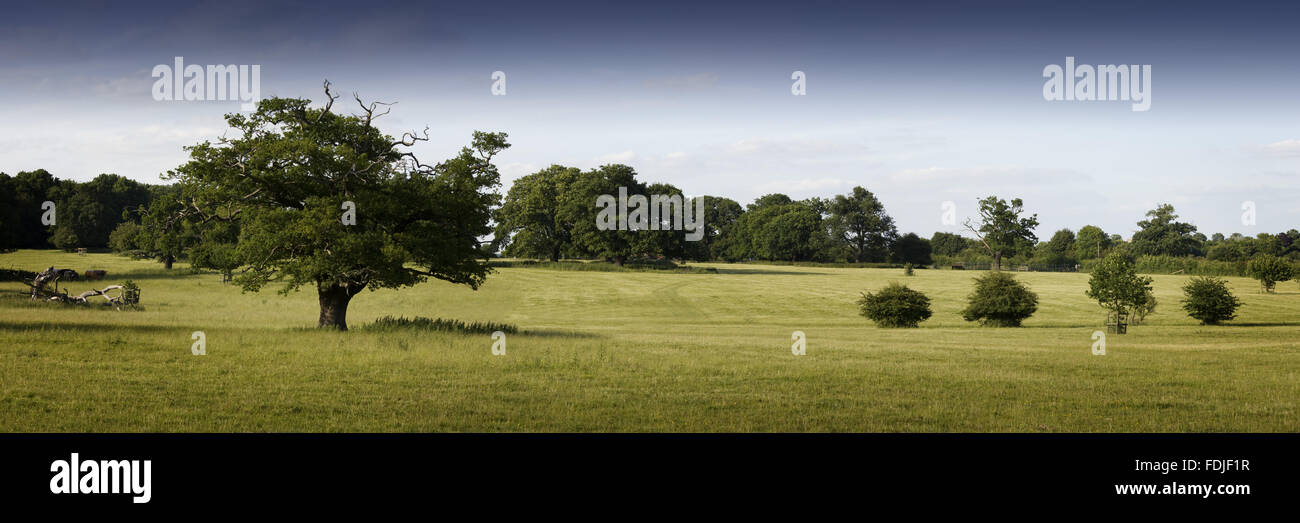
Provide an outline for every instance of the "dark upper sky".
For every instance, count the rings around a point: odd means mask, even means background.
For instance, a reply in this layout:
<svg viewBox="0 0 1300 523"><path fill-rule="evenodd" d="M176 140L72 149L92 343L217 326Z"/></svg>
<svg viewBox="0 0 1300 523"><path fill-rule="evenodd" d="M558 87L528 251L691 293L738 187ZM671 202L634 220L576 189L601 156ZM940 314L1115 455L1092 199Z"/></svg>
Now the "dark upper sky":
<svg viewBox="0 0 1300 523"><path fill-rule="evenodd" d="M1256 232L1238 223L1241 201L1258 201L1260 226L1267 230L1300 226L1296 207L1300 128L1300 3L1182 2L613 2L173 2L72 2L8 9L0 24L0 114L0 171L45 168L60 176L85 179L99 172L116 172L149 182L185 158L181 146L221 134L223 113L239 110L236 102L156 102L150 95L152 68L181 56L189 64L259 64L262 95L317 98L326 77L342 92L399 103L385 123L394 132L431 125L436 139L422 151L431 156L450 154L475 129L507 130L516 146L501 158L508 179L555 162L587 167L614 160L635 166L644 178L672 182L690 193L720 194L745 201L765 192L782 191L797 197L836 194L860 184L880 194L905 230L935 231L942 200L966 205L988 192L1023 197L1048 227L1079 227L1089 220L1126 236L1145 209L1167 200L1205 230ZM1043 66L1063 63L1068 55L1082 64L1148 64L1154 68L1151 111L1134 113L1126 102L1052 103L1042 98ZM508 75L508 95L490 96L490 74L498 69ZM796 69L807 73L807 97L790 95L791 75Z"/></svg>

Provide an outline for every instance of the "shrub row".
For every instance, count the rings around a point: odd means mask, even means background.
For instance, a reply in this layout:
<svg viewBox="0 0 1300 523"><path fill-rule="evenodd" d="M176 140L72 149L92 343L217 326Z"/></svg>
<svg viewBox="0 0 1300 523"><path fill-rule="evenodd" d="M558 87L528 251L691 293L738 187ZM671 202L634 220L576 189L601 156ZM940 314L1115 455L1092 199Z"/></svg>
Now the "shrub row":
<svg viewBox="0 0 1300 523"><path fill-rule="evenodd" d="M1018 327L1037 310L1038 296L1025 285L1007 272L991 272L975 278L975 288L968 298L968 306L961 312L963 319L993 327ZM861 314L883 328L913 328L932 316L929 298L922 293L895 282L874 293L863 293L857 303ZM1215 325L1233 319L1241 302L1230 293L1225 280L1211 276L1192 277L1183 288L1184 296L1182 306L1189 316L1200 321L1204 325ZM1144 279L1139 279L1132 287L1131 324L1140 323L1155 307L1156 303ZM1105 282L1096 281L1088 294L1104 302L1112 297L1098 291L1105 287Z"/></svg>

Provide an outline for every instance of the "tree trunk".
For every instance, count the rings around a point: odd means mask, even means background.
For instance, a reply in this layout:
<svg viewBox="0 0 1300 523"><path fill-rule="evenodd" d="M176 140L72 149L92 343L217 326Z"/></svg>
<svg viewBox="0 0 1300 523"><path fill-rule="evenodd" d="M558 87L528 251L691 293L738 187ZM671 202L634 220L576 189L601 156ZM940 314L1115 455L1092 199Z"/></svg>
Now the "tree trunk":
<svg viewBox="0 0 1300 523"><path fill-rule="evenodd" d="M612 259L614 265L620 267L624 266L623 265L625 260L623 256L613 256Z"/></svg>
<svg viewBox="0 0 1300 523"><path fill-rule="evenodd" d="M331 283L327 286L318 283L318 291L320 310L318 328L331 328L343 331L348 330L346 319L347 308L352 295L345 286L335 283Z"/></svg>
<svg viewBox="0 0 1300 523"><path fill-rule="evenodd" d="M558 262L560 258L560 250L558 245L552 247L550 255L550 262Z"/></svg>
<svg viewBox="0 0 1300 523"><path fill-rule="evenodd" d="M172 270L175 259L174 257L169 255L164 258L163 262L165 270Z"/></svg>
<svg viewBox="0 0 1300 523"><path fill-rule="evenodd" d="M1001 259L1002 255L1001 252L995 252L993 255L993 271L1000 271L1001 267Z"/></svg>

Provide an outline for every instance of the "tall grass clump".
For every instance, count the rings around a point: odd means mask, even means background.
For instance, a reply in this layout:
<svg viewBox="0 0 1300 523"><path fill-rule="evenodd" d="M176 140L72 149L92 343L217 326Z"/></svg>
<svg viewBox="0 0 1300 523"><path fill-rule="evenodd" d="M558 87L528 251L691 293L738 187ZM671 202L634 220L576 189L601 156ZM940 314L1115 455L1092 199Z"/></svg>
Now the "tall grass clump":
<svg viewBox="0 0 1300 523"><path fill-rule="evenodd" d="M478 322L466 323L461 320L419 317L408 318L402 317L385 316L364 327L369 330L421 330L445 332L455 332L473 334L490 334L496 331L500 331L509 334L514 334L518 333L518 328L512 324L491 322Z"/></svg>

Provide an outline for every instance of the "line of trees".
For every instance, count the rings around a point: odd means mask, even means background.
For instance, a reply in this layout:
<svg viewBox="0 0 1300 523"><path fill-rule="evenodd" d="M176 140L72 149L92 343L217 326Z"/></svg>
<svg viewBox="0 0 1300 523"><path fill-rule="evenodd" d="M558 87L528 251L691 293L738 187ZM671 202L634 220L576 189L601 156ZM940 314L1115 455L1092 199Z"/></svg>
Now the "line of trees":
<svg viewBox="0 0 1300 523"><path fill-rule="evenodd" d="M602 231L595 228L596 197L626 188L630 195L677 195L690 205L695 203L671 184L641 182L630 165L612 164L585 171L556 164L516 180L493 213L493 239L481 248L487 254L555 260L566 258L604 259L620 265L629 260L665 258L698 261L790 261L912 264L917 266L957 264L1011 265L1061 269L1096 265L1108 252L1123 251L1143 261L1142 256L1239 264L1227 273L1248 275L1247 261L1272 256L1293 264L1300 262L1300 230L1252 235L1216 233L1207 238L1192 224L1180 221L1172 205L1162 204L1148 212L1129 242L1094 225L1056 231L1045 241L1037 240L1037 215L1024 216L1023 202L990 196L978 201L979 216L963 224L970 236L937 231L928 239L913 233L900 234L880 199L862 186L835 197L794 200L785 194L767 194L744 206L726 197L704 196L704 229L701 241L686 241L681 231L669 230L668 215L661 231ZM174 219L183 210L180 185L146 185L115 174L102 174L87 182L59 179L42 169L0 176L0 251L21 248L104 249L155 259L169 268L176 259L187 258L197 267L219 270L228 277L239 266L233 252L239 237L238 225L195 227L192 221ZM56 225L42 226L43 202L54 202ZM1146 266L1149 272L1175 272L1178 268Z"/></svg>
<svg viewBox="0 0 1300 523"><path fill-rule="evenodd" d="M1168 204L1162 204L1146 213L1146 218L1137 223L1138 229L1129 241L1124 241L1119 234L1108 234L1096 225L1086 225L1076 232L1067 228L1056 231L1047 241L1033 243L1029 234L1021 236L1022 241L1013 242L1008 259L1013 264L1040 267L1068 267L1083 264L1091 266L1113 251L1123 252L1139 259L1156 257L1224 262L1240 262L1243 271L1246 262L1261 257L1272 256L1300 263L1300 231L1293 229L1277 233L1260 233L1252 238L1235 232L1227 237L1219 232L1208 238L1192 224L1179 221L1174 208ZM930 238L936 264L967 262L996 264L996 260L980 240L946 232L937 232Z"/></svg>
<svg viewBox="0 0 1300 523"><path fill-rule="evenodd" d="M698 241L688 241L682 230L671 230L670 216L660 216L663 226L649 231L614 230L603 231L596 229L597 197L617 194L622 187L629 195L680 196L689 208L698 202L670 184L641 182L630 165L610 164L585 171L556 164L516 180L494 215L496 225L490 249L505 256L558 260L562 258L601 258L620 265L629 260L656 258L739 261L746 260L932 264L930 241L913 233L901 235L879 199L868 190L857 186L848 194L797 201L782 193L764 195L744 207L730 198L703 195L703 234Z"/></svg>
<svg viewBox="0 0 1300 523"><path fill-rule="evenodd" d="M130 221L130 211L151 201L159 187L143 184L115 174L102 174L87 182L58 179L44 169L20 172L13 176L0 172L0 251L21 248L105 248L109 246L110 236L116 227L125 220ZM47 226L43 217L48 214L55 224ZM54 203L53 210L44 205L46 201Z"/></svg>

